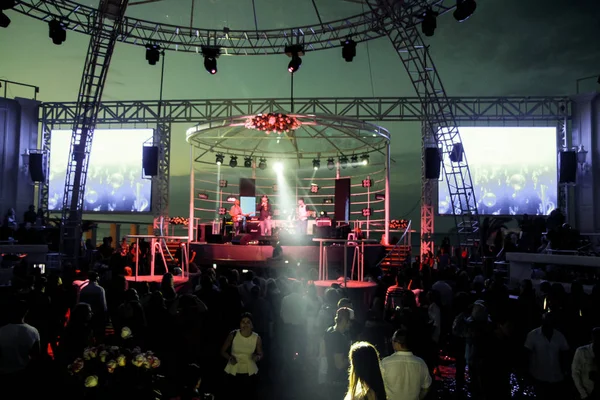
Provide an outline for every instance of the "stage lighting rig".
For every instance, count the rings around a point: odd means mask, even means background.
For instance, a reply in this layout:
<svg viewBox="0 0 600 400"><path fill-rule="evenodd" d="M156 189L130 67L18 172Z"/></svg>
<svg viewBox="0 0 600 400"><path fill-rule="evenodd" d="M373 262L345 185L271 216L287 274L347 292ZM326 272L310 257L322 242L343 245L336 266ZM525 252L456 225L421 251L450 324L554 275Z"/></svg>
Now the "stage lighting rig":
<svg viewBox="0 0 600 400"><path fill-rule="evenodd" d="M3 12L10 9L11 9L16 5L16 1L12 0L0 0L0 27L5 28L6 28L10 25L11 21L11 19Z"/></svg>
<svg viewBox="0 0 600 400"><path fill-rule="evenodd" d="M220 55L221 51L220 47L214 46L202 46L201 48L202 54L204 58L204 66L207 72L213 75L217 73L217 59Z"/></svg>
<svg viewBox="0 0 600 400"><path fill-rule="evenodd" d="M250 157L245 157L244 160L244 167L247 168L251 168L252 166L252 158Z"/></svg>
<svg viewBox="0 0 600 400"><path fill-rule="evenodd" d="M354 58L356 55L356 49L357 43L355 42L351 39L347 39L341 44L343 44L342 51L342 56L346 62L352 62Z"/></svg>
<svg viewBox="0 0 600 400"><path fill-rule="evenodd" d="M302 45L293 45L291 46L286 46L284 51L287 56L292 58L288 65L288 71L293 74L299 70L302 63L301 57L305 54Z"/></svg>
<svg viewBox="0 0 600 400"><path fill-rule="evenodd" d="M221 154L217 154L215 157L215 161L218 166L222 165L224 161L224 156Z"/></svg>
<svg viewBox="0 0 600 400"><path fill-rule="evenodd" d="M429 37L433 36L437 27L437 19L438 13L433 11L431 8L428 8L423 15L423 19L421 24L421 28L422 32L425 36Z"/></svg>
<svg viewBox="0 0 600 400"><path fill-rule="evenodd" d="M319 186L318 185L313 183L314 184L311 184L310 188L310 192L314 194L317 194L319 190Z"/></svg>
<svg viewBox="0 0 600 400"><path fill-rule="evenodd" d="M313 168L315 171L319 169L320 167L320 161L319 159L315 159L312 161L313 167Z"/></svg>
<svg viewBox="0 0 600 400"><path fill-rule="evenodd" d="M362 216L364 217L368 217L372 216L372 209L370 208L366 208L362 209Z"/></svg>
<svg viewBox="0 0 600 400"><path fill-rule="evenodd" d="M265 158L261 158L259 163L259 167L261 170L265 170L267 167L267 160Z"/></svg>
<svg viewBox="0 0 600 400"><path fill-rule="evenodd" d="M333 170L335 167L335 162L333 158L329 158L327 162L327 167L329 170Z"/></svg>
<svg viewBox="0 0 600 400"><path fill-rule="evenodd" d="M361 157L361 163L363 166L367 166L369 163L369 158L370 158L368 154L363 154Z"/></svg>
<svg viewBox="0 0 600 400"><path fill-rule="evenodd" d="M228 181L223 179L219 181L219 187L222 188L227 188L228 186Z"/></svg>
<svg viewBox="0 0 600 400"><path fill-rule="evenodd" d="M237 156L231 156L229 164L230 167L234 168L236 167L238 163L237 160Z"/></svg>
<svg viewBox="0 0 600 400"><path fill-rule="evenodd" d="M49 29L49 37L55 45L60 45L66 41L67 32L66 31L66 24L56 19L54 19L48 23Z"/></svg>
<svg viewBox="0 0 600 400"><path fill-rule="evenodd" d="M353 168L357 168L359 165L358 160L358 156L354 155L351 158L351 164Z"/></svg>
<svg viewBox="0 0 600 400"><path fill-rule="evenodd" d="M150 65L154 66L155 65L160 61L161 52L161 48L159 45L155 44L149 44L151 43L145 45L146 51L146 59Z"/></svg>
<svg viewBox="0 0 600 400"><path fill-rule="evenodd" d="M347 168L348 164L348 157L344 156L342 156L339 158L339 162L341 166L343 169Z"/></svg>
<svg viewBox="0 0 600 400"><path fill-rule="evenodd" d="M457 5L455 10L453 14L454 18L459 22L463 22L470 18L476 9L477 5L475 0L457 0Z"/></svg>

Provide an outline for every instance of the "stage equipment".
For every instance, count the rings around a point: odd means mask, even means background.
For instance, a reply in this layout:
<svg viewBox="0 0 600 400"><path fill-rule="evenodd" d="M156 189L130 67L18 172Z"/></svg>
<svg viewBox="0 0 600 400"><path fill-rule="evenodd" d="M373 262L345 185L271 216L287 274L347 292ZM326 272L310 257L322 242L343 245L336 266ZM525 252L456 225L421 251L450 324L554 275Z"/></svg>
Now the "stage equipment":
<svg viewBox="0 0 600 400"><path fill-rule="evenodd" d="M357 168L359 165L358 160L358 156L354 155L351 158L351 164L353 168Z"/></svg>
<svg viewBox="0 0 600 400"><path fill-rule="evenodd" d="M361 163L364 167L365 166L369 164L369 155L367 154L363 154L361 157Z"/></svg>
<svg viewBox="0 0 600 400"><path fill-rule="evenodd" d="M343 169L347 168L348 164L348 157L344 156L343 156L339 158L339 161L340 165Z"/></svg>
<svg viewBox="0 0 600 400"><path fill-rule="evenodd" d="M224 155L222 154L217 154L215 157L215 164L219 166L223 164L224 159Z"/></svg>
<svg viewBox="0 0 600 400"><path fill-rule="evenodd" d="M256 183L255 179L244 178L240 178L239 185L239 193L240 197L256 197Z"/></svg>
<svg viewBox="0 0 600 400"><path fill-rule="evenodd" d="M252 158L250 157L245 157L244 160L244 167L247 168L252 168Z"/></svg>
<svg viewBox="0 0 600 400"><path fill-rule="evenodd" d="M339 222L344 221L350 221L350 200L351 184L351 180L346 178L341 179L335 179L335 220Z"/></svg>
<svg viewBox="0 0 600 400"><path fill-rule="evenodd" d="M152 177L158 175L158 157L159 151L158 147L154 146L143 146L143 153L142 161L143 177Z"/></svg>
<svg viewBox="0 0 600 400"><path fill-rule="evenodd" d="M434 179L436 180L440 178L441 163L440 154L440 149L436 147L429 147L425 149L424 159L425 179Z"/></svg>
<svg viewBox="0 0 600 400"><path fill-rule="evenodd" d="M58 20L54 19L48 23L49 29L49 36L52 40L55 45L60 45L66 41L66 36L67 36L65 24Z"/></svg>
<svg viewBox="0 0 600 400"><path fill-rule="evenodd" d="M311 184L310 188L310 192L315 194L319 192L319 186L315 184Z"/></svg>
<svg viewBox="0 0 600 400"><path fill-rule="evenodd" d="M229 163L230 167L234 168L237 167L237 156L231 156L230 161Z"/></svg>
<svg viewBox="0 0 600 400"><path fill-rule="evenodd" d="M564 184L571 184L576 183L577 175L577 151L560 151L559 154L559 183Z"/></svg>
<svg viewBox="0 0 600 400"><path fill-rule="evenodd" d="M385 195L383 194L375 194L375 200L377 201L381 201L385 200Z"/></svg>
<svg viewBox="0 0 600 400"><path fill-rule="evenodd" d="M228 181L223 179L219 180L219 186L220 188L224 188L228 187Z"/></svg>
<svg viewBox="0 0 600 400"><path fill-rule="evenodd" d="M218 72L217 67L217 59L221 53L221 48L217 46L202 46L201 51L204 58L204 67L212 76Z"/></svg>
<svg viewBox="0 0 600 400"><path fill-rule="evenodd" d="M45 182L45 174L44 157L44 153L30 153L28 157L28 166L30 177L33 182Z"/></svg>
<svg viewBox="0 0 600 400"><path fill-rule="evenodd" d="M313 168L316 172L320 167L320 160L318 159L314 159L313 162Z"/></svg>
<svg viewBox="0 0 600 400"><path fill-rule="evenodd" d="M370 179L365 179L363 180L362 181L362 187L364 188L368 188L372 187L373 183L374 182Z"/></svg>
<svg viewBox="0 0 600 400"><path fill-rule="evenodd" d="M203 193L199 193L198 196L198 198L204 200L208 200L209 198L208 194Z"/></svg>
<svg viewBox="0 0 600 400"><path fill-rule="evenodd" d="M329 158L327 162L327 167L329 170L333 170L335 167L335 163L333 158Z"/></svg>
<svg viewBox="0 0 600 400"><path fill-rule="evenodd" d="M93 34L90 39L77 102L75 121L72 130L71 144L65 180L65 188L62 207L60 252L64 255L63 261L70 260L74 266L78 264L82 230L82 217L84 202L84 194L93 135L103 90L115 45L123 30L124 16L129 0L101 0L97 9L94 13L95 18L89 21L89 26Z"/></svg>
<svg viewBox="0 0 600 400"><path fill-rule="evenodd" d="M160 46L156 44L146 44L146 55L145 57L149 64L153 66L157 64L160 60L161 50Z"/></svg>
<svg viewBox="0 0 600 400"><path fill-rule="evenodd" d="M429 37L433 36L437 27L437 18L438 14L431 9L429 7L425 12L423 16L423 20L421 26L422 33L426 36Z"/></svg>
<svg viewBox="0 0 600 400"><path fill-rule="evenodd" d="M352 62L353 60L356 55L356 51L357 43L351 39L348 39L343 42L342 53L342 58L347 62Z"/></svg>
<svg viewBox="0 0 600 400"><path fill-rule="evenodd" d="M304 48L300 45L289 45L291 46L286 46L284 51L287 56L292 58L288 65L288 71L293 74L299 70L302 64L302 56L304 56Z"/></svg>

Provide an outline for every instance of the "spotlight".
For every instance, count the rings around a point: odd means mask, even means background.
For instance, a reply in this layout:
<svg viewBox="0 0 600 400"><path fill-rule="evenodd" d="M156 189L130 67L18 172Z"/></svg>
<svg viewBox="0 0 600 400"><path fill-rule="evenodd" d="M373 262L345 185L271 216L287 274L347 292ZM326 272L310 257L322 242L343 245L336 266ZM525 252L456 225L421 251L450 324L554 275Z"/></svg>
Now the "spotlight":
<svg viewBox="0 0 600 400"><path fill-rule="evenodd" d="M237 156L231 156L230 161L229 163L230 167L234 168L236 167L238 163L237 160Z"/></svg>
<svg viewBox="0 0 600 400"><path fill-rule="evenodd" d="M315 159L312 161L313 167L313 168L315 171L319 169L320 167L320 161L319 159Z"/></svg>
<svg viewBox="0 0 600 400"><path fill-rule="evenodd" d="M223 179L219 181L219 186L220 188L224 188L228 187L228 181Z"/></svg>
<svg viewBox="0 0 600 400"><path fill-rule="evenodd" d="M347 40L343 42L342 52L342 56L346 62L352 62L354 57L356 56L356 49L357 43L355 42L351 39L347 39Z"/></svg>
<svg viewBox="0 0 600 400"><path fill-rule="evenodd" d="M299 70L302 63L301 56L304 56L304 51L302 45L295 45L291 46L285 46L285 54L292 58L288 65L288 71L293 74Z"/></svg>
<svg viewBox="0 0 600 400"><path fill-rule="evenodd" d="M3 11L11 9L16 5L16 1L12 0L0 0L0 27L5 28L6 28L10 25L11 21L11 20Z"/></svg>
<svg viewBox="0 0 600 400"><path fill-rule="evenodd" d="M314 194L318 193L319 189L319 186L316 184L311 183L310 190L310 192Z"/></svg>
<svg viewBox="0 0 600 400"><path fill-rule="evenodd" d="M217 154L216 157L216 161L215 161L218 166L222 165L222 164L224 160L224 156L221 154Z"/></svg>
<svg viewBox="0 0 600 400"><path fill-rule="evenodd" d="M358 161L358 156L354 155L351 158L351 164L353 168L357 168L359 164Z"/></svg>
<svg viewBox="0 0 600 400"><path fill-rule="evenodd" d="M370 208L366 208L362 209L362 216L366 217L370 217L372 214L372 209Z"/></svg>
<svg viewBox="0 0 600 400"><path fill-rule="evenodd" d="M11 21L10 19L4 12L0 11L0 27L5 28L6 28L10 25Z"/></svg>
<svg viewBox="0 0 600 400"><path fill-rule="evenodd" d="M148 61L149 65L156 65L158 61L159 63L160 57L160 53L161 49L159 45L155 44L146 44L145 49L146 47L146 60Z"/></svg>
<svg viewBox="0 0 600 400"><path fill-rule="evenodd" d="M365 166L369 164L369 155L367 154L363 154L361 157L361 164Z"/></svg>
<svg viewBox="0 0 600 400"><path fill-rule="evenodd" d="M335 163L333 158L329 158L327 162L327 167L329 170L333 170L335 167Z"/></svg>
<svg viewBox="0 0 600 400"><path fill-rule="evenodd" d="M220 54L220 47L202 46L201 50L204 58L204 66L207 72L213 75L217 73L217 59Z"/></svg>
<svg viewBox="0 0 600 400"><path fill-rule="evenodd" d="M259 163L259 167L261 170L265 170L267 167L267 162L265 158L261 158Z"/></svg>
<svg viewBox="0 0 600 400"><path fill-rule="evenodd" d="M453 14L454 18L459 22L463 22L470 18L471 15L475 12L477 5L475 0L457 0L457 5L455 10Z"/></svg>
<svg viewBox="0 0 600 400"><path fill-rule="evenodd" d="M343 169L347 168L348 164L348 158L345 156L343 156L339 158L339 160L340 164Z"/></svg>
<svg viewBox="0 0 600 400"><path fill-rule="evenodd" d="M283 171L284 167L283 163L278 161L279 162L275 162L272 167L275 172L277 173L281 173Z"/></svg>
<svg viewBox="0 0 600 400"><path fill-rule="evenodd" d="M438 13L433 11L431 8L428 8L423 15L423 19L421 25L421 29L424 35L428 37L433 36L437 27L437 19Z"/></svg>
<svg viewBox="0 0 600 400"><path fill-rule="evenodd" d="M55 45L60 45L66 41L66 25L58 20L54 19L48 23L49 29L49 36L52 40Z"/></svg>
<svg viewBox="0 0 600 400"><path fill-rule="evenodd" d="M250 157L245 157L244 160L244 167L247 168L251 168L252 166L252 158Z"/></svg>

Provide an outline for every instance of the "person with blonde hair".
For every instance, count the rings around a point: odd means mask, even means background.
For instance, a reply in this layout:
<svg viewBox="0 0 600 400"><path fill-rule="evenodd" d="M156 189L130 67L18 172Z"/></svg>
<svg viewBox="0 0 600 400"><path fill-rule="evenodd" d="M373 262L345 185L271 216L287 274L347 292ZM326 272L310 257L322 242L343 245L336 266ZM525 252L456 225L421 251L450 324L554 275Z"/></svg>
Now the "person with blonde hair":
<svg viewBox="0 0 600 400"><path fill-rule="evenodd" d="M349 383L346 395L344 400L385 400L387 399L380 363L380 358L377 349L371 344L367 342L356 342L351 346L349 354L350 367L349 372Z"/></svg>

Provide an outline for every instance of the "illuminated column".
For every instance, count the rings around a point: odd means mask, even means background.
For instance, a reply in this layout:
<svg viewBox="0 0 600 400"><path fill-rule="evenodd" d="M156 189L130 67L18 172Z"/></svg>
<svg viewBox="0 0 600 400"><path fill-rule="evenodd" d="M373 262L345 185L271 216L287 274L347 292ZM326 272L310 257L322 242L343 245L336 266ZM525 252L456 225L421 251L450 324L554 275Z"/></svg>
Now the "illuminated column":
<svg viewBox="0 0 600 400"><path fill-rule="evenodd" d="M114 249L117 246L119 233L119 225L115 223L111 223L110 226L110 236L113 240L112 244Z"/></svg>
<svg viewBox="0 0 600 400"><path fill-rule="evenodd" d="M189 211L188 234L188 243L192 243L194 236L195 218L194 213L194 206L195 194L194 196L195 188L195 183L194 160L193 145L190 145L190 202Z"/></svg>
<svg viewBox="0 0 600 400"><path fill-rule="evenodd" d="M137 224L130 224L129 234L132 235L138 235L139 229L139 225Z"/></svg>
<svg viewBox="0 0 600 400"><path fill-rule="evenodd" d="M384 220L384 234L383 245L389 245L389 237L390 207L390 174L391 154L390 141L388 138L386 148L385 175L385 192L384 211L385 215Z"/></svg>
<svg viewBox="0 0 600 400"><path fill-rule="evenodd" d="M147 233L145 234L150 235L154 235L154 225L147 225Z"/></svg>

